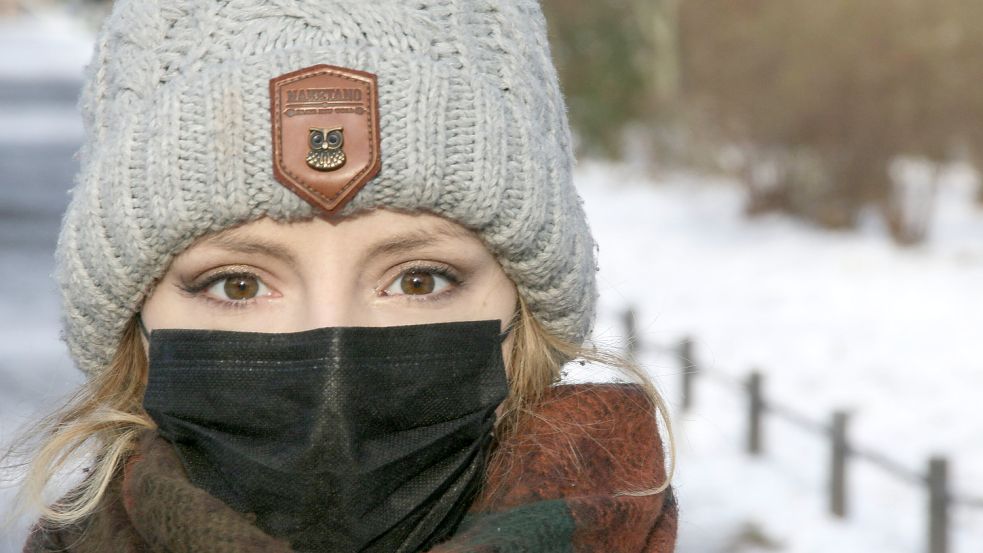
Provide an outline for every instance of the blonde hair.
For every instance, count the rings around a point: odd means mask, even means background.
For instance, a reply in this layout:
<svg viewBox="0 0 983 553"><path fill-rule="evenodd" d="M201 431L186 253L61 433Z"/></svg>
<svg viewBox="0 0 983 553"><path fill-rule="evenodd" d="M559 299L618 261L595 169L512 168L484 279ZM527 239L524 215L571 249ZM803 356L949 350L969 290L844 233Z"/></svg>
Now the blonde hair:
<svg viewBox="0 0 983 553"><path fill-rule="evenodd" d="M62 408L41 420L16 440L3 457L5 461L11 459L27 459L26 468L22 486L16 498L17 509L12 513L11 520L31 509L40 511L43 522L57 526L71 524L80 520L95 510L121 463L132 450L137 436L142 430L156 428L141 407L147 377L147 362L135 317L126 327L114 357L107 368L87 381L66 403ZM44 500L45 492L54 482L57 475L86 450L92 450L94 459L82 484L50 506Z"/></svg>
<svg viewBox="0 0 983 553"><path fill-rule="evenodd" d="M42 420L13 445L2 459L27 458L26 469L14 516L33 508L40 511L43 522L53 526L69 525L79 521L94 511L126 458L133 451L136 437L142 432L156 427L141 405L147 381L148 366L138 324L135 318L127 325L114 358L106 369L92 378L59 410ZM633 495L657 494L669 486L675 466L675 445L666 406L650 380L636 364L614 354L601 352L561 340L548 333L536 320L521 296L513 326L514 341L509 360L510 391L496 429L500 441L515 430L519 421L542 396L546 390L560 380L563 366L566 362L577 359L619 368L645 391L665 423L670 445L671 469L665 481L658 487L629 493ZM70 493L50 506L44 502L45 492L72 460L88 448L92 449L93 461L83 482Z"/></svg>
<svg viewBox="0 0 983 553"><path fill-rule="evenodd" d="M517 427L521 418L528 414L550 386L557 384L561 378L564 365L573 360L605 366L616 370L627 380L639 386L651 404L653 418L660 414L665 427L670 463L665 480L656 487L621 491L618 495L646 496L661 493L670 486L676 466L676 448L670 415L665 401L644 369L633 360L613 352L572 343L556 337L545 330L529 309L523 298L519 296L516 317L513 323L515 340L511 353L509 367L510 391L497 429L500 442L506 439ZM635 483L643 486L649 483Z"/></svg>

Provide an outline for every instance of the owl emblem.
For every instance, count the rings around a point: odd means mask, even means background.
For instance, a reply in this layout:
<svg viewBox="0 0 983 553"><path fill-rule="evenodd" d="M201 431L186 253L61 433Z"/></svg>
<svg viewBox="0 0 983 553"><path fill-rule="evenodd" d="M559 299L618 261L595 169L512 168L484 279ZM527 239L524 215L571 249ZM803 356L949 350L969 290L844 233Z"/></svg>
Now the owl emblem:
<svg viewBox="0 0 983 553"><path fill-rule="evenodd" d="M329 128L310 128L309 141L310 150L306 158L308 166L319 171L333 171L343 166L346 161L346 156L343 150L344 138L343 127Z"/></svg>

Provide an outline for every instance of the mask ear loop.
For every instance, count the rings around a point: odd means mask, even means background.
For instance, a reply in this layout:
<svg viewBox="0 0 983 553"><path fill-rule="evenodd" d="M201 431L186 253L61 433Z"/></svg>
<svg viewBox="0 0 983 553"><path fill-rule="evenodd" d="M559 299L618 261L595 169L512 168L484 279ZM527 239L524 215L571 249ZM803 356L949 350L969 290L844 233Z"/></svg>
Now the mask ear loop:
<svg viewBox="0 0 983 553"><path fill-rule="evenodd" d="M500 335L500 342L504 343L504 342L509 336L512 332L516 325L518 317L518 312L516 312L511 318L504 331Z"/></svg>
<svg viewBox="0 0 983 553"><path fill-rule="evenodd" d="M511 334L515 327L519 318L519 311L514 312L507 325L504 331L499 335L500 339L500 343L504 343ZM489 432L494 436L502 419L501 417L496 416L496 420L494 422L493 429Z"/></svg>
<svg viewBox="0 0 983 553"><path fill-rule="evenodd" d="M149 342L150 338L150 334L147 329L142 319L142 312L137 312L136 316L140 331L145 339Z"/></svg>

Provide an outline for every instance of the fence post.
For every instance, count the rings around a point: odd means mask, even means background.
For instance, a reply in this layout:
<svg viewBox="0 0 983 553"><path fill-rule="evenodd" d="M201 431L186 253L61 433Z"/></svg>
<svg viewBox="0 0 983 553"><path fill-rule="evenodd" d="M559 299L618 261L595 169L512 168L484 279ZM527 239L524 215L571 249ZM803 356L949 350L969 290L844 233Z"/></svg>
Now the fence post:
<svg viewBox="0 0 983 553"><path fill-rule="evenodd" d="M637 359L636 355L639 348L637 330L635 309L630 307L623 313L623 321L626 341L625 348L626 355L628 359L633 361Z"/></svg>
<svg viewBox="0 0 983 553"><path fill-rule="evenodd" d="M763 375L757 371L753 371L750 376L748 381L749 403L748 452L752 455L760 455L762 451L762 443L763 439L762 430L762 426L764 415L763 380Z"/></svg>
<svg viewBox="0 0 983 553"><path fill-rule="evenodd" d="M928 549L929 553L947 553L948 547L948 508L949 504L947 479L948 467L947 458L935 457L929 461L928 483L929 491L929 537Z"/></svg>
<svg viewBox="0 0 983 553"><path fill-rule="evenodd" d="M847 514L847 459L849 451L847 436L848 414L842 411L833 412L831 432L832 446L832 453L830 479L830 507L832 514L840 518L845 518Z"/></svg>
<svg viewBox="0 0 983 553"><path fill-rule="evenodd" d="M694 347L692 338L686 337L679 343L677 352L680 370L682 377L682 409L687 412L693 406L694 400L694 391L693 384L698 372L698 366L694 357Z"/></svg>

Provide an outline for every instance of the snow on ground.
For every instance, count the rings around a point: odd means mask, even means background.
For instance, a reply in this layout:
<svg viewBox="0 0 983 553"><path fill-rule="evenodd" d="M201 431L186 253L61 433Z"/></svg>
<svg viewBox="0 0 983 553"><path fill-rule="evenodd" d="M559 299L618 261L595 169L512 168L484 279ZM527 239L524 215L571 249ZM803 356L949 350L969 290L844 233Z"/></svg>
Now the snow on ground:
<svg viewBox="0 0 983 553"><path fill-rule="evenodd" d="M0 108L0 144L15 144L19 145L30 144L43 145L50 142L54 139L61 141L81 142L83 131L81 121L76 108L72 106L58 106L52 107Z"/></svg>
<svg viewBox="0 0 983 553"><path fill-rule="evenodd" d="M80 18L56 11L34 10L33 13L9 19L0 18L0 79L39 80L77 78L91 57L93 41L92 32Z"/></svg>
<svg viewBox="0 0 983 553"><path fill-rule="evenodd" d="M31 13L10 19L0 18L0 144L40 144L53 141L80 141L82 134L81 123L74 105L83 69L92 55L93 43L92 31L78 18L60 12L37 10Z"/></svg>
<svg viewBox="0 0 983 553"><path fill-rule="evenodd" d="M76 163L72 156L81 137L81 124L75 105L82 69L92 53L92 34L77 19L61 13L36 10L15 19L0 19L0 282L4 283L0 299L0 449L27 423L48 412L81 382L81 375L73 369L63 344L59 341L58 306L51 276L54 238ZM29 520L22 520L4 528L4 517L9 513L14 490L3 484L7 474L0 474L0 553L20 551Z"/></svg>
<svg viewBox="0 0 983 553"><path fill-rule="evenodd" d="M582 165L576 178L600 248L601 317L596 330L599 341L614 345L621 340L620 314L629 304L636 308L643 341L665 346L691 335L697 342L696 357L701 365L737 383L755 366L765 373L767 396L825 424L834 409L845 408L853 414L849 435L856 446L880 452L914 471L924 471L931 454L949 455L952 464L954 492L983 497L983 411L978 398L983 386L983 343L976 335L983 322L983 214L971 204L978 184L974 173L957 165L945 175L932 241L918 248L900 249L889 242L873 217L861 233L828 232L778 216L749 221L741 216L742 194L732 183L683 174L668 174L652 182L626 169L589 163ZM665 353L642 357L674 408L679 451L677 483L681 505L680 552L725 551L738 534L763 534L780 551L800 553L826 551L924 552L926 498L920 488L886 477L865 463L851 463L851 518L838 522L825 515L828 445L777 418L766 425L766 457L756 461L743 454L746 402L736 391L712 378L699 379L693 412L680 414L680 367ZM955 509L954 553L970 553L983 549L983 510ZM761 532L741 531L748 523ZM759 551L750 545L734 551Z"/></svg>

